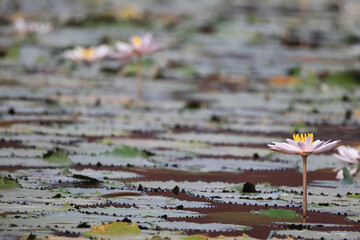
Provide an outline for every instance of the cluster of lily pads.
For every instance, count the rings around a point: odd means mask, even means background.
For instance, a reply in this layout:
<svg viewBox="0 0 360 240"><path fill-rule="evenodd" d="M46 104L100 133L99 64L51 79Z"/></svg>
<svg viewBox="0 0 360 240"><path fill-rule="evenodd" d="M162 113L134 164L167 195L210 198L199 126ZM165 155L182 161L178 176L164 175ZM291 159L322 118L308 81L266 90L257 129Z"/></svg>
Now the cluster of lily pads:
<svg viewBox="0 0 360 240"><path fill-rule="evenodd" d="M197 218L205 216L197 210L204 208L214 208L211 203L231 204L234 209L237 204L275 207L270 209L251 210L250 214L282 218L297 219L300 215L295 211L276 207L303 207L303 217L307 216L307 206L312 211L327 211L332 213L349 214L346 219L359 222L359 216L348 213L358 213L357 204L359 196L357 192L338 188L324 197L323 189L314 187L308 192L311 197L311 205L307 205L307 158L310 154L322 153L337 148L338 153L333 155L346 164L335 169L337 179L343 179L358 173L360 154L358 149L348 146L339 146L340 141L314 141L313 134L295 135L285 143L275 142L269 145L270 149L281 153L298 154L303 157L303 199L302 206L299 196L302 189L295 187L275 187L268 184L256 184L256 192L255 186L247 183L243 186L216 182L146 181L123 182L118 179L137 179L142 177L139 172L127 172L135 167L153 167L179 168L194 171L217 171L223 166L223 171L234 171L240 164L250 160L222 159L222 166L212 167L220 162L213 154L223 154L227 150L208 145L204 147L201 143L221 143L221 137L228 143L232 141L236 143L242 136L201 133L195 132L188 135L174 134L170 131L161 134L162 124L184 124L204 126L199 124L214 109L203 109L201 117L185 112L184 116L167 110L175 107L171 105L157 106L159 110L140 122L149 121L151 126L143 126L135 120L145 117L142 112L129 120L114 118L109 128L98 121L116 108L110 108L75 118L79 121L74 128L61 126L39 126L28 124L15 124L11 129L15 134L3 138L16 139L34 139L28 133L45 134L45 138L41 137L35 151L21 150L9 154L6 149L1 153L6 157L11 156L12 161L5 160L6 165L43 166L45 160L47 169L28 169L9 172L10 177L3 175L0 179L0 188L5 190L23 188L15 193L10 191L3 196L1 209L3 214L14 213L2 226L10 228L2 232L3 236L11 236L11 229L20 231L23 223L31 230L39 232L39 236L48 235L50 231L60 235L65 233L97 238L130 235L129 239L144 238L139 236L140 232L152 233L145 236L152 239L191 239L209 239L203 235L185 236L177 232L170 233L165 231L159 234L158 229L176 230L220 231L249 230L250 226L216 223L203 224L181 221L165 221L169 218ZM141 99L143 78L141 62L142 56L161 50L164 46L154 40L149 32L142 36L131 37L128 43L118 41L114 46L104 45L89 47L78 47L66 51L63 56L77 63L91 64L107 58L126 62L133 60L138 64L138 98ZM14 23L19 35L36 34L45 34L53 29L53 24L41 22L31 22L20 19ZM115 140L122 128L145 132L161 129L150 145L146 142L125 140L126 134ZM254 161L250 168L257 165L261 169L276 169L289 166L281 162ZM157 154L151 157L147 152L128 147L118 148L107 146L105 151L102 146L115 141L118 144L136 144L140 148L150 149ZM42 150L52 144L49 139L63 137L65 151L56 149L40 154ZM87 143L79 137L92 134L114 136L114 138L104 139L102 143ZM148 193L178 194L183 191L189 196L196 198L196 201L179 200L179 198L141 194ZM95 169L76 169L82 165L96 166L96 168L125 166L126 171ZM67 187L80 181L87 183L87 188ZM195 153L211 154L207 159L190 156ZM250 134L245 141L254 140L258 137L264 141L265 137ZM300 234L304 237L305 232L281 231L286 235ZM194 141L192 147L180 145L188 140ZM222 118L214 115L210 117L215 122L221 122ZM116 112L115 116L127 116L128 112ZM340 196L347 197L346 203L340 203ZM261 150L257 149L254 158L258 158ZM194 163L206 167L196 169ZM249 184L251 189L250 193L244 190ZM103 149L102 153L96 153L97 147ZM158 119L163 114L168 120ZM194 161L176 161L187 158ZM115 193L120 196L110 200ZM67 132L78 137L66 136ZM194 122L196 117L200 118L200 122ZM246 128L258 126L245 125ZM286 176L284 175L284 185L286 185ZM151 125L153 121L160 125ZM27 154L36 155L28 158ZM312 186L316 184L327 184L314 182ZM35 238L31 233L29 239ZM243 238L249 237L244 233ZM238 147L235 152L240 153ZM325 234L338 234L331 232Z"/></svg>

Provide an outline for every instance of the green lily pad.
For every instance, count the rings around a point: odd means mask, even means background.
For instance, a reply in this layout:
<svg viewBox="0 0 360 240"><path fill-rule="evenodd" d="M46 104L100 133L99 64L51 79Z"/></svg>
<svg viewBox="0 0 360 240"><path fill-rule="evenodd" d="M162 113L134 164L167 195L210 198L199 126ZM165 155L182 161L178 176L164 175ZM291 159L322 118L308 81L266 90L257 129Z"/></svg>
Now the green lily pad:
<svg viewBox="0 0 360 240"><path fill-rule="evenodd" d="M360 81L359 74L354 72L348 71L344 72L337 72L330 75L324 81L330 85L335 85L347 88L350 88L355 87L360 85Z"/></svg>
<svg viewBox="0 0 360 240"><path fill-rule="evenodd" d="M360 199L360 194L347 194L346 197L351 198Z"/></svg>
<svg viewBox="0 0 360 240"><path fill-rule="evenodd" d="M125 146L120 147L122 148L116 148L112 151L110 152L108 151L104 153L107 155L119 156L126 157L141 157L145 158L149 157L149 154L144 151L138 149L133 147Z"/></svg>
<svg viewBox="0 0 360 240"><path fill-rule="evenodd" d="M276 209L272 208L268 210L264 210L260 209L259 211L251 211L252 214L256 214L265 215L271 217L281 218L292 219L297 217L301 215L295 212L295 211L283 209Z"/></svg>
<svg viewBox="0 0 360 240"><path fill-rule="evenodd" d="M0 178L0 189L4 190L5 189L9 189L21 187L16 181L10 178L2 177L4 178Z"/></svg>
<svg viewBox="0 0 360 240"><path fill-rule="evenodd" d="M20 54L20 48L18 44L14 44L16 45L11 46L8 50L6 54L6 58L11 59L18 59Z"/></svg>
<svg viewBox="0 0 360 240"><path fill-rule="evenodd" d="M62 151L64 150L58 149L54 149L56 150L51 150L44 154L43 159L48 162L52 163L61 164L65 164L67 165L72 163L71 159Z"/></svg>

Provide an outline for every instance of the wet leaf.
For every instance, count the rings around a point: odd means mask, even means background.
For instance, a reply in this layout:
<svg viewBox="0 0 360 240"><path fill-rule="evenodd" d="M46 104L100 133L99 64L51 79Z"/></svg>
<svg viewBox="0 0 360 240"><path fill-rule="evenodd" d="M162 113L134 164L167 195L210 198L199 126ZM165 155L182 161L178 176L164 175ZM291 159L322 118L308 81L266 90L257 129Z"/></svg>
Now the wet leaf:
<svg viewBox="0 0 360 240"><path fill-rule="evenodd" d="M268 210L264 210L260 209L259 211L251 211L251 213L256 214L265 215L271 217L282 218L291 219L296 218L300 216L301 215L295 212L295 211L284 209L276 209L272 208Z"/></svg>

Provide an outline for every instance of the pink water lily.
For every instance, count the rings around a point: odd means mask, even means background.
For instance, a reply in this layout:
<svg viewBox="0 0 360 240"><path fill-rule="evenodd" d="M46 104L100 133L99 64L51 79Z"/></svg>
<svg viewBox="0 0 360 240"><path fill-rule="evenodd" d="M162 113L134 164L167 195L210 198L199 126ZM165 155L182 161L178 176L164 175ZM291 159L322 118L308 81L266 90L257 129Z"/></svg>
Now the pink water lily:
<svg viewBox="0 0 360 240"><path fill-rule="evenodd" d="M84 62L89 63L94 62L100 60L104 58L108 55L110 51L110 47L106 45L101 45L101 46L85 48L81 47L77 47L74 49L65 51L63 55L64 58L72 60L76 62Z"/></svg>
<svg viewBox="0 0 360 240"><path fill-rule="evenodd" d="M160 50L163 48L163 45L153 40L153 35L150 33L148 33L144 35L140 37L141 36L134 36L130 39L129 43L121 42L122 41L117 42L115 46L117 51L112 53L111 56L114 58L122 60L131 58L132 57L140 57L143 55L150 54Z"/></svg>
<svg viewBox="0 0 360 240"><path fill-rule="evenodd" d="M307 156L312 153L320 153L328 151L336 147L341 141L330 141L332 140L325 141L317 140L313 142L313 134L294 134L293 137L294 140L290 139L286 139L287 143L272 142L274 144L268 144L269 149L275 151L291 154L299 154L302 156Z"/></svg>
<svg viewBox="0 0 360 240"><path fill-rule="evenodd" d="M337 148L338 153L333 154L333 156L346 163L350 165L351 166L346 166L347 170L349 171L350 175L354 175L358 170L358 169L360 162L360 147L357 149L352 147L346 146L341 146ZM337 171L336 179L343 179L344 177L343 171L343 167L339 167L339 168L334 169L334 171Z"/></svg>
<svg viewBox="0 0 360 240"><path fill-rule="evenodd" d="M303 159L303 217L307 217L307 174L306 170L307 158L311 153L320 153L325 152L331 150L335 148L340 144L340 140L333 141L329 140L327 141L323 141L319 140L313 141L313 134L311 133L309 134L294 134L293 139L286 139L287 143L273 142L273 144L268 144L269 149L275 151L283 153L292 154L300 154Z"/></svg>
<svg viewBox="0 0 360 240"><path fill-rule="evenodd" d="M137 97L139 104L142 100L143 84L143 77L142 56L145 55L150 54L160 50L165 47L161 44L153 40L153 36L150 32L142 36L134 36L130 39L129 43L121 42L122 41L117 42L115 46L117 51L111 53L110 56L112 58L125 61L134 58L136 59L137 67L137 79L138 83L137 90Z"/></svg>
<svg viewBox="0 0 360 240"><path fill-rule="evenodd" d="M53 30L53 26L51 23L47 22L29 22L20 17L21 18L17 18L14 22L14 27L15 29L19 34L20 35L24 36L32 33L45 34Z"/></svg>

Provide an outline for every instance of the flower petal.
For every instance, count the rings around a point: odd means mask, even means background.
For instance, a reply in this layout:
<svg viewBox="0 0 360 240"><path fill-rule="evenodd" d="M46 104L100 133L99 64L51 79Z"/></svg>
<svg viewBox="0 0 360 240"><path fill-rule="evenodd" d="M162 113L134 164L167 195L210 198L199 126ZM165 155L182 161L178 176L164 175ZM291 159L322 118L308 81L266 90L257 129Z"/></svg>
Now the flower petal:
<svg viewBox="0 0 360 240"><path fill-rule="evenodd" d="M307 150L306 146L303 142L299 141L297 143L298 146L301 150L301 152L307 152Z"/></svg>
<svg viewBox="0 0 360 240"><path fill-rule="evenodd" d="M285 153L299 153L302 151L299 149L297 149L293 146L286 143L279 143L275 145L275 149L276 148L280 150Z"/></svg>
<svg viewBox="0 0 360 240"><path fill-rule="evenodd" d="M322 146L325 142L323 141L317 140L315 141L314 141L311 148L311 152L315 151L317 149Z"/></svg>
<svg viewBox="0 0 360 240"><path fill-rule="evenodd" d="M338 171L336 177L336 179L340 180L344 178L343 174L343 170L342 169Z"/></svg>
<svg viewBox="0 0 360 240"><path fill-rule="evenodd" d="M305 141L304 143L306 147L306 151L310 151L312 144L312 137L309 133L309 135Z"/></svg>
<svg viewBox="0 0 360 240"><path fill-rule="evenodd" d="M316 153L325 152L330 150L336 147L336 145L337 145L342 141L336 140L338 141L334 141L329 143L330 140L325 143L325 144L314 151L312 152Z"/></svg>

